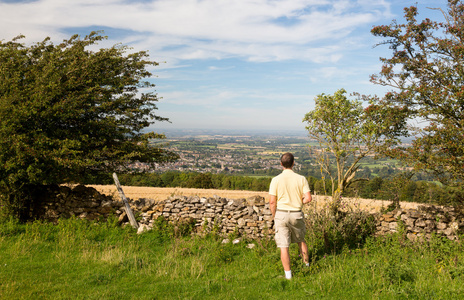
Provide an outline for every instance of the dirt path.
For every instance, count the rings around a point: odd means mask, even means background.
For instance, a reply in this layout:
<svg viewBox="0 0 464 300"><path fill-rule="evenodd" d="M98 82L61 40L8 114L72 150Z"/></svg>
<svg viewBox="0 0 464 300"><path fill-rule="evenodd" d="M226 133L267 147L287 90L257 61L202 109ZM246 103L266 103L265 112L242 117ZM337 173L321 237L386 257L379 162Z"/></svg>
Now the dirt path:
<svg viewBox="0 0 464 300"><path fill-rule="evenodd" d="M122 186L126 197L132 199L147 198L157 200L163 200L174 195L208 197L212 197L216 195L224 198L235 199L247 198L258 195L264 197L268 201L269 197L267 192L239 191L228 190L206 189L180 188L139 187L135 186ZM392 201L351 198L345 198L345 203L372 212L379 212L383 207L387 207ZM114 185L89 185L102 193L116 197L120 197ZM323 207L329 201L330 197L324 196L313 196L314 204L318 207ZM402 208L417 208L418 203L402 202L400 204Z"/></svg>

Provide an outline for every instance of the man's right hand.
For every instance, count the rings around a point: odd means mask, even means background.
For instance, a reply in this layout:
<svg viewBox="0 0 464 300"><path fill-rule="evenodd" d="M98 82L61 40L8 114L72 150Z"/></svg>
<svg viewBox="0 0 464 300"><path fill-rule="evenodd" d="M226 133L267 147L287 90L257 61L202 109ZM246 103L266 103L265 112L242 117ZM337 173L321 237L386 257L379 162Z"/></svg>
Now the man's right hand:
<svg viewBox="0 0 464 300"><path fill-rule="evenodd" d="M304 204L310 203L312 201L312 197L310 193L311 192L308 192L304 194L303 203Z"/></svg>

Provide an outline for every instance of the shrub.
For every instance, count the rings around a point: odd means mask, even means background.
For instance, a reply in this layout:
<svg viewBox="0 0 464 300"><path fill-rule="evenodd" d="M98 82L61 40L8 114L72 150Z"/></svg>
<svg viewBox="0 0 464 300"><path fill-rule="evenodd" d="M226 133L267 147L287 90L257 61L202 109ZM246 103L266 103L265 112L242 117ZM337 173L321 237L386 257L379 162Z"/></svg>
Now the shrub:
<svg viewBox="0 0 464 300"><path fill-rule="evenodd" d="M154 220L153 226L151 231L158 236L160 242L166 241L175 238L182 237L190 235L195 228L195 223L196 223L195 219L191 218L182 218L174 221L170 221L166 218L164 216L160 216Z"/></svg>
<svg viewBox="0 0 464 300"><path fill-rule="evenodd" d="M367 212L361 210L352 205L342 202L340 208L335 211L328 206L317 210L313 205L306 213L307 235L306 234L307 241L310 247L310 255L317 256L326 253L339 253L345 247L352 249L360 246L365 242L366 238L370 236L375 232L376 226L375 217Z"/></svg>

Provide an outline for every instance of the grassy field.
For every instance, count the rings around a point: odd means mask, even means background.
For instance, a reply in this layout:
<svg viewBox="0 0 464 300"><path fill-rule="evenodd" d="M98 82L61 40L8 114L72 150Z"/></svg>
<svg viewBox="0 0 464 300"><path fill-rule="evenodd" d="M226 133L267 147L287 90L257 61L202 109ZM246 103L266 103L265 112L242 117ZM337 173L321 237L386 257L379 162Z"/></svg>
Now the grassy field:
<svg viewBox="0 0 464 300"><path fill-rule="evenodd" d="M357 248L345 247L338 251L321 251L320 242L308 235L307 239L311 256L311 266L306 268L300 261L296 247L291 248L293 280L284 280L279 254L271 238L260 241L242 241L238 243L221 243L222 239L212 234L203 237L175 236L171 225L161 222L157 223L154 230L138 235L130 228L121 228L113 221L102 223L93 223L76 219L62 220L56 225L40 223L19 224L11 219L0 222L0 299L7 299L303 299L464 299L464 251L462 242L455 242L435 238L429 243L410 243L399 234L385 238L370 238ZM251 242L256 246L251 249L247 247Z"/></svg>

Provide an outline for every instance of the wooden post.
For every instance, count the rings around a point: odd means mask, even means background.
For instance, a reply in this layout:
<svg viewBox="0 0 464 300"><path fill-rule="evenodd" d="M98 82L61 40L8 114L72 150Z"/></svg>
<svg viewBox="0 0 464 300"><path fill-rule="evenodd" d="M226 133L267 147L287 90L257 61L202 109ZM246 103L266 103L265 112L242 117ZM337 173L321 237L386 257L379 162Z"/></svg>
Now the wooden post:
<svg viewBox="0 0 464 300"><path fill-rule="evenodd" d="M133 228L138 229L138 224L132 211L125 195L119 181L116 173L113 173L113 178L121 198L123 201L125 205L126 213Z"/></svg>

